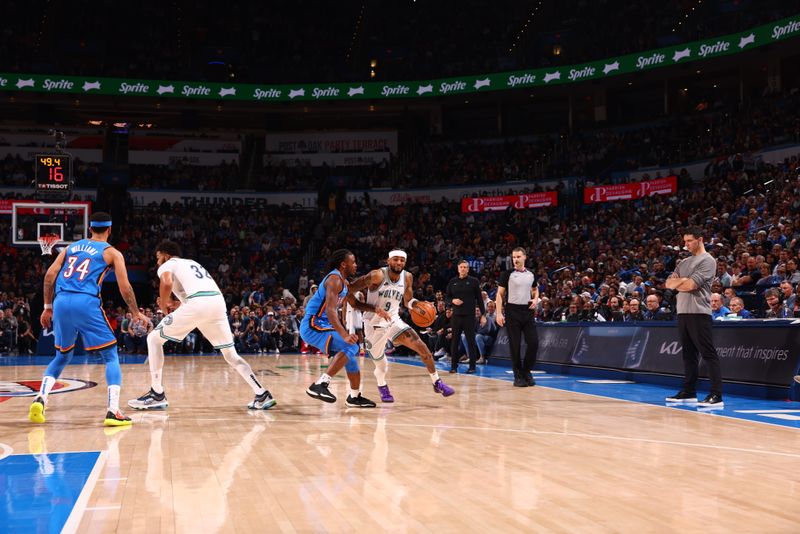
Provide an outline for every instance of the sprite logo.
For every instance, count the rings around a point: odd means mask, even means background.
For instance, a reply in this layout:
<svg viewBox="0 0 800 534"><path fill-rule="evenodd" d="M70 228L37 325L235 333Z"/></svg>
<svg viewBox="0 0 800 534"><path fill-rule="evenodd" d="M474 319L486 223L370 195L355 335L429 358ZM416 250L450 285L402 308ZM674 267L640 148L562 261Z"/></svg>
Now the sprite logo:
<svg viewBox="0 0 800 534"><path fill-rule="evenodd" d="M394 87L384 85L381 92L381 96L388 96L405 95L409 94L410 90L409 86L402 85Z"/></svg>
<svg viewBox="0 0 800 534"><path fill-rule="evenodd" d="M48 91L55 89L58 90L71 90L75 83L65 79L55 80L45 79L43 85L44 88Z"/></svg>
<svg viewBox="0 0 800 534"><path fill-rule="evenodd" d="M209 96L211 92L211 89L205 86L192 87L188 85L184 85L181 94L185 96Z"/></svg>
<svg viewBox="0 0 800 534"><path fill-rule="evenodd" d="M800 21L793 21L783 26L776 26L774 27L771 35L773 39L778 39L787 35L795 32L800 31Z"/></svg>
<svg viewBox="0 0 800 534"><path fill-rule="evenodd" d="M709 55L716 54L722 52L728 51L730 47L730 43L726 41L718 41L713 45L703 45L700 47L699 54L700 57L705 57Z"/></svg>
<svg viewBox="0 0 800 534"><path fill-rule="evenodd" d="M656 52L649 56L640 56L637 58L636 67L638 69L642 69L646 67L655 65L663 63L666 58L664 54Z"/></svg>
<svg viewBox="0 0 800 534"><path fill-rule="evenodd" d="M332 86L324 89L318 88L314 88L312 92L313 98L318 99L322 97L335 97L339 96L340 89Z"/></svg>
<svg viewBox="0 0 800 534"><path fill-rule="evenodd" d="M467 84L461 81L451 82L452 83L445 82L441 83L440 87L440 91L442 94L446 94L450 92L457 91L461 91L467 89Z"/></svg>
<svg viewBox="0 0 800 534"><path fill-rule="evenodd" d="M509 75L507 82L508 86L512 87L516 87L518 85L525 85L535 83L536 79L536 75L527 73L519 76L513 75Z"/></svg>
<svg viewBox="0 0 800 534"><path fill-rule="evenodd" d="M271 88L266 90L262 89L256 88L253 93L253 97L257 100L268 99L281 98L282 91L277 89Z"/></svg>
<svg viewBox="0 0 800 534"><path fill-rule="evenodd" d="M573 81L584 78L590 77L595 75L596 69L595 67L588 66L579 70L571 69L569 73L569 80Z"/></svg>
<svg viewBox="0 0 800 534"><path fill-rule="evenodd" d="M132 84L125 83L121 83L119 89L120 93L125 94L133 93L135 94L148 93L149 89L149 86L142 83Z"/></svg>

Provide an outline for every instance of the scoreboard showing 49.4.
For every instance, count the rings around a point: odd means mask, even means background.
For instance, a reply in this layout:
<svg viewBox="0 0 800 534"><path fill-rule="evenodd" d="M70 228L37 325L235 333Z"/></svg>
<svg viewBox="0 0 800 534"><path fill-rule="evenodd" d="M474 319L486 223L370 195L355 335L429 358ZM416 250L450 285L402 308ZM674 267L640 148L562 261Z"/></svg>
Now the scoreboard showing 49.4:
<svg viewBox="0 0 800 534"><path fill-rule="evenodd" d="M72 179L72 165L71 156L66 154L57 154L53 155L40 155L36 156L35 167L35 190L39 193L65 193L71 191Z"/></svg>

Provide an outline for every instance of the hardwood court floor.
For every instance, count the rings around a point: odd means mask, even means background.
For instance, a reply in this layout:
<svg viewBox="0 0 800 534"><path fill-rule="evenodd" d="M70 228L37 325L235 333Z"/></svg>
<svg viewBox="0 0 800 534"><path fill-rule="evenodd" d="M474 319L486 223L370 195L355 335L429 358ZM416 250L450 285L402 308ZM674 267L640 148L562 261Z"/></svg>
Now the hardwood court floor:
<svg viewBox="0 0 800 534"><path fill-rule="evenodd" d="M219 357L167 358L164 381L171 407L165 412L128 412L136 420L133 428L106 435L102 423L105 390L102 365L69 366L63 376L97 381L99 387L52 396L45 426L27 423L28 397L1 403L0 440L21 454L38 447L50 451L109 451L79 524L78 532L203 532L638 532L797 532L800 528L800 434L797 430L544 388L512 388L511 383L468 375L442 375L458 392L448 399L434 394L424 368L393 364L389 376L396 403L371 410L344 409L345 380L336 378L332 389L341 399L329 405L307 397L304 391L326 361L315 355L247 358L279 402L273 410L258 413L243 408L252 396L238 375ZM123 365L125 401L146 391L150 385L147 365ZM39 379L42 367L0 367L0 380ZM366 396L377 399L371 362L363 362Z"/></svg>

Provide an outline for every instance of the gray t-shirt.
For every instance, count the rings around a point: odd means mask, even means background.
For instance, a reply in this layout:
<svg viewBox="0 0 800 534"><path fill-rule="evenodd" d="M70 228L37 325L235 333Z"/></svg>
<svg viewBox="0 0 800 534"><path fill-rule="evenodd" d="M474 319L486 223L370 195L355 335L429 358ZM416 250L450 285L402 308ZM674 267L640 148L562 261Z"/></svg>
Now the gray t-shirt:
<svg viewBox="0 0 800 534"><path fill-rule="evenodd" d="M679 263L675 270L680 278L691 278L699 286L697 290L689 292L682 291L677 293L677 314L711 314L710 299L712 281L716 273L716 261L709 253L705 252L701 254L690 256Z"/></svg>
<svg viewBox="0 0 800 534"><path fill-rule="evenodd" d="M498 285L506 289L508 303L518 305L528 305L531 300L531 291L535 281L534 275L530 270L526 269L522 271L516 270L503 272L500 277Z"/></svg>

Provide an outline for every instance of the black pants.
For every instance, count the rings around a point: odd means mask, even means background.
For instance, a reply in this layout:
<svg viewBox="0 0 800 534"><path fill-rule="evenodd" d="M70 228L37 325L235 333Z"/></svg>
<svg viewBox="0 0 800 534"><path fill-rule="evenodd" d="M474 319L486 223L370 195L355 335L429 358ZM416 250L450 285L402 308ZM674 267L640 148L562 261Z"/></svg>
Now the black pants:
<svg viewBox="0 0 800 534"><path fill-rule="evenodd" d="M458 348L461 341L461 333L464 333L467 343L468 348L467 353L469 360L469 369L475 369L478 350L475 338L475 316L474 315L452 315L451 320L452 336L450 353L451 359L451 369L457 369L459 358L459 352Z"/></svg>
<svg viewBox="0 0 800 534"><path fill-rule="evenodd" d="M533 313L526 305L507 304L506 309L506 327L508 335L512 362L512 366L515 378L522 378L529 374L535 364L538 350L538 338ZM527 345L524 359L521 358L521 341L523 334Z"/></svg>
<svg viewBox="0 0 800 534"><path fill-rule="evenodd" d="M699 359L701 356L705 363L711 383L710 393L722 396L722 382L719 358L713 344L711 316L706 314L678 314L678 329L682 346L682 355L684 363L685 373L683 391L690 393L696 393L696 385L698 378Z"/></svg>

